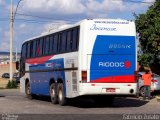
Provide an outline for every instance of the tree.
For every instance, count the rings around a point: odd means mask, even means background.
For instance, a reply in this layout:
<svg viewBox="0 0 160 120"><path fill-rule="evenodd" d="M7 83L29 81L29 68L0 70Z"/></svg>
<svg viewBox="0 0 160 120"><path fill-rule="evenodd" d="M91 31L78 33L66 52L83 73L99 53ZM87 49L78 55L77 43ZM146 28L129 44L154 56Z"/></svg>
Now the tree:
<svg viewBox="0 0 160 120"><path fill-rule="evenodd" d="M160 0L156 0L154 4L151 6L149 8L145 14L136 15L136 27L137 31L140 35L140 40L143 52L147 55L143 55L143 60L145 56L152 56L152 59L146 59L148 60L147 63L151 63L151 60L153 61L153 58L156 62L157 55L160 55Z"/></svg>

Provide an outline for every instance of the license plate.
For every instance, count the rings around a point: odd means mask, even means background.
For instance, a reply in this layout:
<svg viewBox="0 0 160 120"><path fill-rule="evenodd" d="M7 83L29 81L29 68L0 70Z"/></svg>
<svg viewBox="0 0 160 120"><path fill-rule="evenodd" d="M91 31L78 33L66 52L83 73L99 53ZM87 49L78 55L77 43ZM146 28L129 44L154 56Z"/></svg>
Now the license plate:
<svg viewBox="0 0 160 120"><path fill-rule="evenodd" d="M106 88L106 92L112 92L110 93L116 92L116 89L114 88Z"/></svg>

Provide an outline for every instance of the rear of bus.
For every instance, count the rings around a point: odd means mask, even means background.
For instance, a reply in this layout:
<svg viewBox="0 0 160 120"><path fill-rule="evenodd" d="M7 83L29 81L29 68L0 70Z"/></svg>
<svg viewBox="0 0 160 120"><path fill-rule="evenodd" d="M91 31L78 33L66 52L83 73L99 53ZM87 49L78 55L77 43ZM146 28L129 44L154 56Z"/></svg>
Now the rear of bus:
<svg viewBox="0 0 160 120"><path fill-rule="evenodd" d="M137 56L136 53L136 36L135 23L132 21L123 20L101 19L97 19L93 20L86 20L82 23L81 28L81 36L79 50L79 57L80 61L79 66L79 70L81 82L80 87L80 95L131 95L135 95L137 90L137 86L135 77L136 65Z"/></svg>

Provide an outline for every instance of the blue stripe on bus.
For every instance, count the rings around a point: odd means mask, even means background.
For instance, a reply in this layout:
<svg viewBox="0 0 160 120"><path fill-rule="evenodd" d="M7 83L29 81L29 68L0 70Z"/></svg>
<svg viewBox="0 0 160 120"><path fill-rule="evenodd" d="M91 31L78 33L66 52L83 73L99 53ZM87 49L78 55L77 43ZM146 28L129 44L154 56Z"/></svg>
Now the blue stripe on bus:
<svg viewBox="0 0 160 120"><path fill-rule="evenodd" d="M30 74L31 90L32 94L49 95L49 87L50 89L49 83L51 78L53 78L57 81L58 79L62 79L64 84L64 93L66 97L66 86L65 75L65 71L51 71L49 72L31 72ZM64 59L62 58L60 59L56 59L50 60L42 64L33 65L33 64L29 66L29 70L31 71L44 70L52 70L53 68L55 69L62 68L63 70L64 66Z"/></svg>

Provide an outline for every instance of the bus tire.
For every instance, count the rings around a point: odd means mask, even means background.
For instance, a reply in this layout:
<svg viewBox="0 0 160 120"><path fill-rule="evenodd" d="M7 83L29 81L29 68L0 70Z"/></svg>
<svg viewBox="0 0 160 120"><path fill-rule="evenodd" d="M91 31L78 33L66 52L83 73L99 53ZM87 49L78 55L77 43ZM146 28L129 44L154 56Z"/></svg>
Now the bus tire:
<svg viewBox="0 0 160 120"><path fill-rule="evenodd" d="M33 99L34 97L33 93L32 95L31 92L30 84L31 83L27 82L25 88L26 97L30 99Z"/></svg>
<svg viewBox="0 0 160 120"><path fill-rule="evenodd" d="M57 104L58 103L57 90L55 82L54 84L53 82L50 86L50 93L51 101L53 104Z"/></svg>
<svg viewBox="0 0 160 120"><path fill-rule="evenodd" d="M143 98L144 97L144 93L145 95L144 90L145 92L144 88L145 90L144 86L140 88L140 94Z"/></svg>
<svg viewBox="0 0 160 120"><path fill-rule="evenodd" d="M58 101L61 106L63 106L67 104L67 100L65 96L64 95L64 90L63 83L59 83L58 86Z"/></svg>

